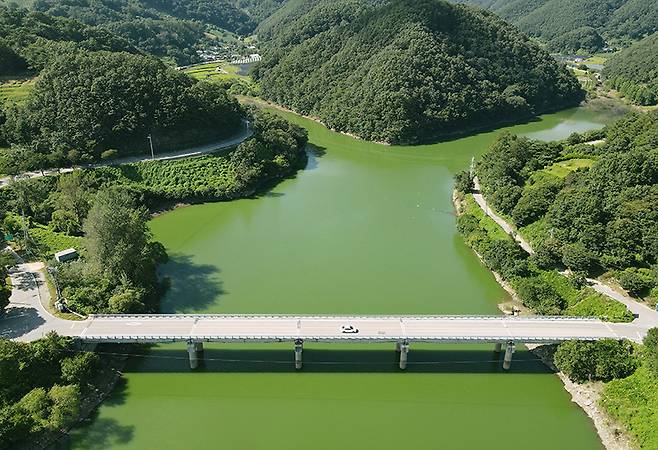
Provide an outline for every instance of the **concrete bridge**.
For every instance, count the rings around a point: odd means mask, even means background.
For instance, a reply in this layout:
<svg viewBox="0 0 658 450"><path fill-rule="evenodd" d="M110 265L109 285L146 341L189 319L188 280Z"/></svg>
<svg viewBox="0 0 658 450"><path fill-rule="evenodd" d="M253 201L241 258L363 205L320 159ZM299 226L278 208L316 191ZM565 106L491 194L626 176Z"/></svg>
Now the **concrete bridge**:
<svg viewBox="0 0 658 450"><path fill-rule="evenodd" d="M93 315L83 321L66 321L66 327L58 327L58 334L74 337L86 343L149 343L186 342L191 368L196 368L202 356L204 342L234 343L239 342L289 342L294 345L294 362L297 369L302 369L303 342L331 342L393 343L399 355L399 368L405 370L411 343L493 343L495 351L500 352L505 345L504 369L509 369L516 343L540 344L557 343L569 340L629 339L640 342L647 331L634 324L614 324L590 318L549 317L471 316L322 316L268 315L222 315L165 314L161 315Z"/></svg>
<svg viewBox="0 0 658 450"><path fill-rule="evenodd" d="M629 339L639 343L651 327L658 326L658 313L645 308L632 323L621 324L604 322L593 318L482 316L329 316L279 315L196 315L192 314L154 315L91 315L86 320L72 321L56 317L48 311L49 294L40 263L21 264L10 273L13 287L11 302L4 315L0 317L0 337L22 341L31 341L44 337L49 331L76 338L86 343L152 343L183 342L187 344L191 367L196 368L202 355L204 342L234 343L239 342L288 342L294 346L294 361L296 369L301 369L304 342L325 342L392 343L399 353L399 367L405 370L410 347L415 343L493 343L497 352L505 349L504 368L509 369L516 344L539 344L558 343L569 340Z"/></svg>

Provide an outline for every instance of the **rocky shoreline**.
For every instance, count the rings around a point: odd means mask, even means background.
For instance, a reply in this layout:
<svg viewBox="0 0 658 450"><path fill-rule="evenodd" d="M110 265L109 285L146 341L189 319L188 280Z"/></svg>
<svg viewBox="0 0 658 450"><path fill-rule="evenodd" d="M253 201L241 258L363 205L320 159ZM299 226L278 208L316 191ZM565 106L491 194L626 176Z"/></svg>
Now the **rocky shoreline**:
<svg viewBox="0 0 658 450"><path fill-rule="evenodd" d="M599 437L607 450L634 450L638 448L627 434L622 425L608 415L599 405L603 383L599 382L591 382L582 384L574 383L563 373L559 371L553 362L556 345L536 345L526 344L527 348L558 376L562 382L565 390L571 395L572 401L582 409L592 421ZM503 280L499 274L490 270L496 280L512 299L511 306L521 308L522 306L517 294L511 286ZM452 197L453 205L458 217L462 212L461 199L457 191L453 190ZM498 304L503 313L509 314L505 304ZM525 307L520 314L528 314L531 312ZM482 256L472 249L482 262Z"/></svg>

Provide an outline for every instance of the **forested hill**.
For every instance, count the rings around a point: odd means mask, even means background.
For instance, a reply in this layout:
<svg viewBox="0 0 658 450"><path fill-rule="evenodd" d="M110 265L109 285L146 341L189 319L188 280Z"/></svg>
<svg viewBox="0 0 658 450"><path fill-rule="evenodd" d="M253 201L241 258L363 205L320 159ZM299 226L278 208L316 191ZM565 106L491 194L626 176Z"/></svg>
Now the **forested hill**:
<svg viewBox="0 0 658 450"><path fill-rule="evenodd" d="M0 4L15 5L52 16L71 18L89 25L95 26L122 37L138 48L158 57L166 57L180 65L199 61L195 51L199 47L221 44L236 38L231 33L244 36L251 34L259 22L270 15L279 7L283 0L33 0L0 0Z"/></svg>
<svg viewBox="0 0 658 450"><path fill-rule="evenodd" d="M455 5L439 0L395 0L388 2L366 2L355 0L333 1L314 1L302 15L293 15L272 29L263 60L254 73L266 98L304 114L318 117L330 127L369 139L397 143L426 141L443 135L504 121L511 121L549 110L577 104L584 98L578 82L545 52L530 42L527 37L491 13L462 5Z"/></svg>
<svg viewBox="0 0 658 450"><path fill-rule="evenodd" d="M657 32L621 52L610 60L606 65L604 73L609 84L634 103L642 105L658 105L658 32Z"/></svg>
<svg viewBox="0 0 658 450"><path fill-rule="evenodd" d="M54 57L59 54L72 52L77 49L95 51L99 50L136 52L136 50L127 40L120 38L106 30L88 26L71 19L60 17L53 17L42 13L32 12L23 9L9 8L0 6L0 76L7 76L31 70L41 70Z"/></svg>
<svg viewBox="0 0 658 450"><path fill-rule="evenodd" d="M613 45L626 44L634 40L640 39L658 30L658 8L655 0L480 0L455 0L455 1L489 9L517 26L529 35L541 38L548 42L550 48L555 51L574 52L580 49L594 51L602 49L607 43Z"/></svg>

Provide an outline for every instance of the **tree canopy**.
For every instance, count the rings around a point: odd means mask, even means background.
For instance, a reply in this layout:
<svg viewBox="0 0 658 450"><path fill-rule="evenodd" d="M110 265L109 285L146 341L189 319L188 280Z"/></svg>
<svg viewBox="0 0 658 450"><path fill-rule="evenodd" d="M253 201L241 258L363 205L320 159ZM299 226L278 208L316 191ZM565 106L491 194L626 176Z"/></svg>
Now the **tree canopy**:
<svg viewBox="0 0 658 450"><path fill-rule="evenodd" d="M607 83L632 102L639 105L658 105L658 32L621 51L607 62L604 71Z"/></svg>
<svg viewBox="0 0 658 450"><path fill-rule="evenodd" d="M117 149L119 154L147 150L147 135L152 135L154 143L161 150L192 142L207 141L231 135L237 131L241 122L241 109L235 100L219 85L196 81L184 74L169 68L153 57L123 53L99 52L77 52L58 56L41 74L34 89L23 104L10 106L3 129L6 141L30 149L34 167L96 161L107 149Z"/></svg>
<svg viewBox="0 0 658 450"><path fill-rule="evenodd" d="M75 20L64 17L55 17L39 12L32 12L22 9L0 5L0 76L7 76L14 75L30 70L40 70L57 54L73 51L77 49L95 51L99 50L136 52L135 48L126 40L119 37L106 30L89 26Z"/></svg>
<svg viewBox="0 0 658 450"><path fill-rule="evenodd" d="M34 437L41 431L58 431L71 425L77 418L82 394L85 390L98 369L98 356L91 353L77 354L72 340L52 333L32 343L20 343L0 338L0 450L12 449Z"/></svg>
<svg viewBox="0 0 658 450"><path fill-rule="evenodd" d="M578 104L584 96L576 80L544 51L532 43L522 34L493 15L470 7L452 5L440 0L395 0L382 5L350 0L337 2L319 2L298 17L294 15L271 31L264 58L253 74L260 82L265 97L301 113L318 117L331 128L356 134L366 139L393 142L420 142L473 127L481 127L502 121L511 121L555 108Z"/></svg>
<svg viewBox="0 0 658 450"><path fill-rule="evenodd" d="M633 294L644 297L650 294L653 301L658 301L658 289L653 292L658 282L658 162L658 113L632 113L607 127L596 138L605 137L605 142L598 145L584 143L592 137L576 135L562 143L545 143L509 135L502 135L476 167L484 194L497 210L513 217L517 225L531 230L539 251L544 255L550 242L550 253L572 270L595 274L601 270L613 271L623 287Z"/></svg>
<svg viewBox="0 0 658 450"><path fill-rule="evenodd" d="M610 0L606 1L594 0L457 0L460 2L487 8L514 24L529 35L541 38L546 41L553 51L572 52L582 50L596 51L602 49L607 41L613 44L625 44L630 41L637 40L658 31L658 11L653 0Z"/></svg>

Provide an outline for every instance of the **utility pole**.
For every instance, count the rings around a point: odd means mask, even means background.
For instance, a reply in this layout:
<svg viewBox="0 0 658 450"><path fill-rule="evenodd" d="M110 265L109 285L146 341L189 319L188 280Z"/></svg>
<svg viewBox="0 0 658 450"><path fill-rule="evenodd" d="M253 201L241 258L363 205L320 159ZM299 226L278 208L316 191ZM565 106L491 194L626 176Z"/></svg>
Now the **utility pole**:
<svg viewBox="0 0 658 450"><path fill-rule="evenodd" d="M147 137L149 141L150 146L151 154L152 159L155 159L154 155L154 151L152 139L152 135L150 133Z"/></svg>

